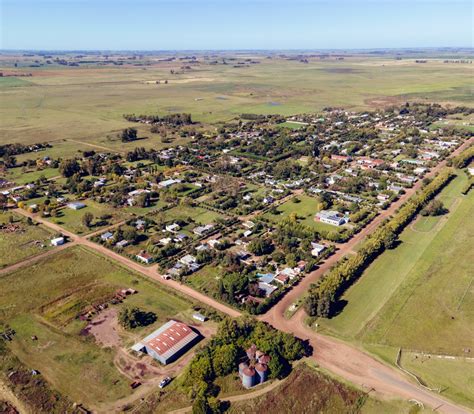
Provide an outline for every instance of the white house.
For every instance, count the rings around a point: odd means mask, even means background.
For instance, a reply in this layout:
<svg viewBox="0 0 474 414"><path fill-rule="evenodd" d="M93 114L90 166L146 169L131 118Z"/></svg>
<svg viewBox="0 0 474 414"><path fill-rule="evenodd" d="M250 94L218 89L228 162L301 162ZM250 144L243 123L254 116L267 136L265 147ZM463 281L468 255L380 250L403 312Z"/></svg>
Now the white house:
<svg viewBox="0 0 474 414"><path fill-rule="evenodd" d="M64 244L65 242L65 241L64 237L59 237L52 239L50 242L52 246L59 246Z"/></svg>

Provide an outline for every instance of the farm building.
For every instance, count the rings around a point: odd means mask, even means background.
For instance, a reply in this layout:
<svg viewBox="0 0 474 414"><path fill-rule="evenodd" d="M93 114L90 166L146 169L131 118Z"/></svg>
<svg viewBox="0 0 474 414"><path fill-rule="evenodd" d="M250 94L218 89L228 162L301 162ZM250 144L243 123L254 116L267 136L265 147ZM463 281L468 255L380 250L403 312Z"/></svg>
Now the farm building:
<svg viewBox="0 0 474 414"><path fill-rule="evenodd" d="M181 355L193 346L202 336L192 328L185 324L174 320L170 320L154 332L132 347L134 351L146 353L165 365L176 360Z"/></svg>
<svg viewBox="0 0 474 414"><path fill-rule="evenodd" d="M68 204L67 207L73 210L79 210L86 207L86 205L84 203L80 202L72 202Z"/></svg>

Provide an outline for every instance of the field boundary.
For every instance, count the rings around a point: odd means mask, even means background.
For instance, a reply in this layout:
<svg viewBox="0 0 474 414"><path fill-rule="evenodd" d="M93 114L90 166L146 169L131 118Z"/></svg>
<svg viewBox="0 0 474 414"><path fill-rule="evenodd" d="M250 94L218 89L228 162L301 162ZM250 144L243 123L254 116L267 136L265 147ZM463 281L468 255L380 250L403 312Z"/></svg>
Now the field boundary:
<svg viewBox="0 0 474 414"><path fill-rule="evenodd" d="M428 387L420 377L406 369L402 367L401 363L400 362L402 354L402 348L399 348L395 362L396 366L403 372L416 380L418 384L419 385L428 391L440 393L442 389L438 388L432 388Z"/></svg>

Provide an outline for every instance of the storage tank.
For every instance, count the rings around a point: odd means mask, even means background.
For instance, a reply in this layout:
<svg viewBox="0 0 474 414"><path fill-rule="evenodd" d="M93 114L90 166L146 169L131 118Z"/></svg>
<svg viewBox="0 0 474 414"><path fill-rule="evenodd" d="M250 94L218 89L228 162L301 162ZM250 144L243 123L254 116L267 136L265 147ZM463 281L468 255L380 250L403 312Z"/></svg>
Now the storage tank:
<svg viewBox="0 0 474 414"><path fill-rule="evenodd" d="M242 374L242 385L246 388L250 388L254 386L255 384L255 369L251 367L247 367L243 369Z"/></svg>
<svg viewBox="0 0 474 414"><path fill-rule="evenodd" d="M243 374L244 369L248 368L248 364L244 362L243 362L239 364L239 375L242 376Z"/></svg>
<svg viewBox="0 0 474 414"><path fill-rule="evenodd" d="M257 373L256 378L257 382L262 383L266 381L268 376L268 367L264 364L257 363L255 367L256 375Z"/></svg>

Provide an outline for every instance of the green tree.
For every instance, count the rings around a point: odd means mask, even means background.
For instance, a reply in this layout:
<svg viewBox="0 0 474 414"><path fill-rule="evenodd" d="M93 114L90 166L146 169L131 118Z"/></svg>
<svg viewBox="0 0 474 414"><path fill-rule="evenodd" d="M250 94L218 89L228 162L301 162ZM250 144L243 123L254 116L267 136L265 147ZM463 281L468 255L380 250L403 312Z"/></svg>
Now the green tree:
<svg viewBox="0 0 474 414"><path fill-rule="evenodd" d="M82 223L85 227L89 228L93 225L92 224L94 217L92 213L88 212L87 212L83 215L82 219Z"/></svg>
<svg viewBox="0 0 474 414"><path fill-rule="evenodd" d="M217 376L224 376L234 371L236 367L237 350L234 344L225 344L217 347L214 351L212 360L214 371Z"/></svg>

